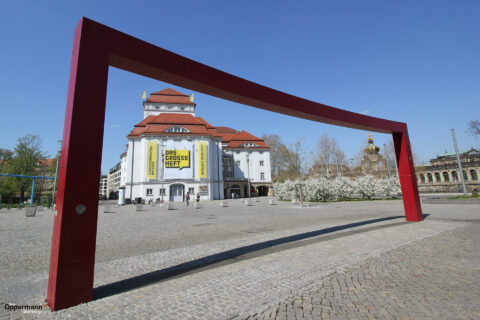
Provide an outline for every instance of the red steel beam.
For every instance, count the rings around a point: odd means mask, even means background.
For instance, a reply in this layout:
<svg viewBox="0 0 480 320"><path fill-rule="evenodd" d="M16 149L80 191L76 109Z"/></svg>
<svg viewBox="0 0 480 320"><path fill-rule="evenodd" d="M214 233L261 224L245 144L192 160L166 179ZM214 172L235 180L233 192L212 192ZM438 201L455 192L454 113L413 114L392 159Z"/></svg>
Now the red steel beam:
<svg viewBox="0 0 480 320"><path fill-rule="evenodd" d="M423 219L406 124L355 113L307 100L260 85L194 61L83 17L75 29L61 157L59 168L57 206L54 222L47 301L52 310L62 309L92 300L98 206L98 197L108 74L108 67L111 66L216 97L259 108L296 117L352 128L392 134L394 142L407 221L419 221Z"/></svg>

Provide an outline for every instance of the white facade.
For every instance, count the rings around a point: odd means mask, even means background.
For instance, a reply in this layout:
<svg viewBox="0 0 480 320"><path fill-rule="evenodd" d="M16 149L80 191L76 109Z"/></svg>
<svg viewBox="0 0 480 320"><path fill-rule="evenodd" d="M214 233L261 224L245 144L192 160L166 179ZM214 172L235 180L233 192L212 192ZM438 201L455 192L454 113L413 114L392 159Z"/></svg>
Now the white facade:
<svg viewBox="0 0 480 320"><path fill-rule="evenodd" d="M250 179L250 183L260 183L271 182L271 176L270 153L268 150L242 149L234 150L236 149L229 149L224 152L233 156L234 164L234 179Z"/></svg>
<svg viewBox="0 0 480 320"><path fill-rule="evenodd" d="M121 155L120 170L120 187L125 189L125 199L132 201L165 201L175 202L184 201L187 191L192 201L199 196L200 200L209 200L230 198L232 185L237 190L239 195L246 196L247 183L262 185L268 190L271 182L269 147L262 140L251 135L244 131L240 132L226 127L214 127L200 117L195 117L195 105L192 98L172 89L167 89L153 94L143 103L144 111L144 120L136 125L128 137L127 152ZM229 173L228 177L224 177L223 161L226 156L233 160L233 173ZM250 143L248 139L257 139L261 146ZM233 148L229 143L234 140L238 147Z"/></svg>
<svg viewBox="0 0 480 320"><path fill-rule="evenodd" d="M122 176L122 186L125 186L125 198L130 199L141 198L147 200L155 200L159 198L164 201L178 201L178 199L174 199L173 191L169 186L176 185L182 185L185 194L193 189L192 199L200 192L200 199L223 199L223 177L221 167L221 160L222 154L221 145L221 141L202 137L193 137L189 136L184 138L144 137L129 140L127 156L123 158L121 171L126 173ZM165 151L174 149L173 148L190 150L189 168L166 168L164 164ZM157 179L147 179L147 148L148 142L155 142L157 145ZM198 145L200 141L207 144L207 178L200 178L197 162L199 155ZM175 175L170 171L177 171L178 175L174 179ZM161 189L165 189L163 196L162 195Z"/></svg>
<svg viewBox="0 0 480 320"><path fill-rule="evenodd" d="M104 197L108 196L107 195L107 183L108 179L106 175L102 175L100 181L100 185L99 194Z"/></svg>

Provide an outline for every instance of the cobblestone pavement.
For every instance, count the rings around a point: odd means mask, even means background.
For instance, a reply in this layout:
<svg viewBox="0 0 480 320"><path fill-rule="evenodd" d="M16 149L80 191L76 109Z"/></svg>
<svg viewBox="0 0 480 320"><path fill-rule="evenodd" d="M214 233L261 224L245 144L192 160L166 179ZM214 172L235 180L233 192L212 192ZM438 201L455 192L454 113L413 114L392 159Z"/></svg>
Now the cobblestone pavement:
<svg viewBox="0 0 480 320"><path fill-rule="evenodd" d="M291 297L275 307L250 317L250 319L480 319L480 229L477 220L476 224L455 229L391 251L357 265L343 268L307 287L299 290Z"/></svg>
<svg viewBox="0 0 480 320"><path fill-rule="evenodd" d="M264 201L245 208L239 201L230 203L230 208L220 208L216 202L204 203L202 209L180 207L174 211L149 207L143 212L133 212L132 207L114 208L114 213L101 213L99 217L94 294L97 299L89 303L56 312L7 311L3 307L6 303L39 305L44 302L47 284L49 251L53 216L47 210L35 218L26 218L17 212L0 212L0 281L3 289L0 293L0 319L32 318L51 319L96 318L223 319L270 318L375 318L429 318L437 313L448 318L477 318L479 279L478 268L480 205L424 205L424 210L429 216L421 223L404 223L402 201L385 201L346 203L329 203L300 209L286 202L271 207Z"/></svg>

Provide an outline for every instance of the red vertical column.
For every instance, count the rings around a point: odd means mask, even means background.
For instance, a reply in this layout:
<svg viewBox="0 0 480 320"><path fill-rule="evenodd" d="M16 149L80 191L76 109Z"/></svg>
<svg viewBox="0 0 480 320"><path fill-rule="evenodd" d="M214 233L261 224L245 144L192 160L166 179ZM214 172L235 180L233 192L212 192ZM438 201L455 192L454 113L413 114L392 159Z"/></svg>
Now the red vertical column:
<svg viewBox="0 0 480 320"><path fill-rule="evenodd" d="M80 23L76 29L72 56L61 157L59 167L57 205L54 220L50 267L47 297L47 303L55 311L92 300L98 207L98 198L105 112L106 94L108 75L108 54L94 49L86 45L83 23Z"/></svg>
<svg viewBox="0 0 480 320"><path fill-rule="evenodd" d="M406 218L407 221L422 221L423 217L419 195L412 154L407 129L405 124L405 130L402 132L396 132L392 133L394 143L397 162L399 176L403 198Z"/></svg>

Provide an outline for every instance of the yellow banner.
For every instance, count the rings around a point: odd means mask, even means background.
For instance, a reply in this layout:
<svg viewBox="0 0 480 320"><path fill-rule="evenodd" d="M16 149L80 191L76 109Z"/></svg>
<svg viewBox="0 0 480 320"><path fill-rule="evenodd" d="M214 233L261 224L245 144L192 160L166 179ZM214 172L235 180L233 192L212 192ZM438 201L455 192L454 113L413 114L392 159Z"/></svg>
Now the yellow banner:
<svg viewBox="0 0 480 320"><path fill-rule="evenodd" d="M148 142L147 151L147 179L156 179L157 177L157 142Z"/></svg>
<svg viewBox="0 0 480 320"><path fill-rule="evenodd" d="M199 142L198 145L198 162L199 174L199 178L207 178L207 143L205 142Z"/></svg>
<svg viewBox="0 0 480 320"><path fill-rule="evenodd" d="M186 168L190 167L190 151L188 150L166 150L165 153L165 168L177 168L181 169L186 167Z"/></svg>

